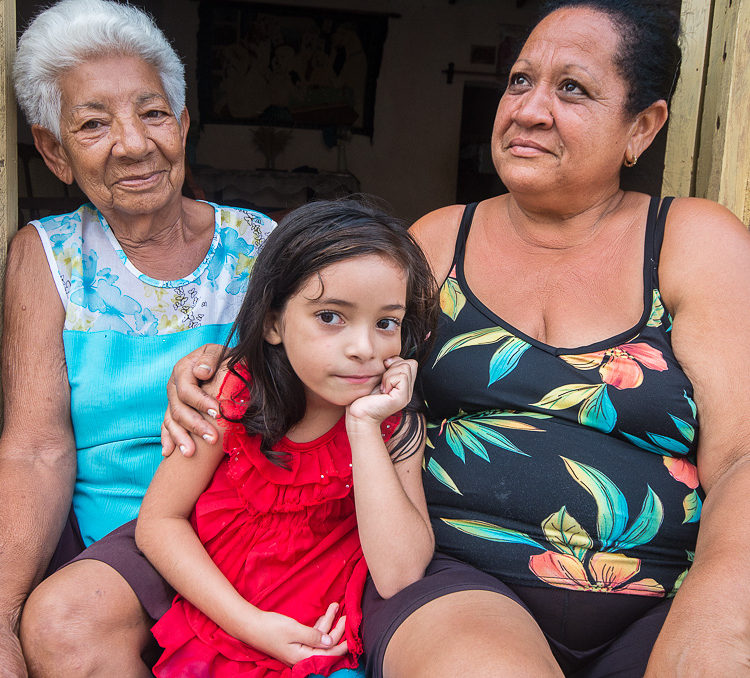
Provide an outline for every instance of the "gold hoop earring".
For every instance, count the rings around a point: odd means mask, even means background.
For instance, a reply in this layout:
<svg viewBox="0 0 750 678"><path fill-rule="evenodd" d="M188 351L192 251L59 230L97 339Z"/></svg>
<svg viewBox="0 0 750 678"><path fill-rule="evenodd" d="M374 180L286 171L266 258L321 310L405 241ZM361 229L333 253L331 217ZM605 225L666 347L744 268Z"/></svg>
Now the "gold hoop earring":
<svg viewBox="0 0 750 678"><path fill-rule="evenodd" d="M638 158L638 157L635 153L632 158L632 160L628 160L627 156L626 156L624 161L624 165L629 168L633 167L637 164Z"/></svg>

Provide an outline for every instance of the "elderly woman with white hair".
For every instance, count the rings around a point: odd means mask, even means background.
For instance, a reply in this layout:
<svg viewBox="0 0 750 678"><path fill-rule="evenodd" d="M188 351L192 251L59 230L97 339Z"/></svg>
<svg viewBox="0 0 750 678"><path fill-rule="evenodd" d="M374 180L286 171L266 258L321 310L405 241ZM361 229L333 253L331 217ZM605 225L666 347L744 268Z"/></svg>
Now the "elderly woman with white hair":
<svg viewBox="0 0 750 678"><path fill-rule="evenodd" d="M188 126L183 65L163 34L143 11L111 0L64 0L39 13L20 38L14 72L17 98L30 124L35 143L50 170L65 183L76 182L90 201L71 213L37 220L22 228L12 242L7 264L5 322L2 352L5 427L0 440L0 483L3 489L0 528L0 675L24 676L31 675L99 675L108 670L129 676L149 674L140 657L151 641L149 626L170 604L171 591L134 548L131 522L160 459L160 427L166 403L165 386L175 359L208 341L223 342L237 313L257 249L274 223L260 213L195 201L181 196L185 173L184 150Z"/></svg>

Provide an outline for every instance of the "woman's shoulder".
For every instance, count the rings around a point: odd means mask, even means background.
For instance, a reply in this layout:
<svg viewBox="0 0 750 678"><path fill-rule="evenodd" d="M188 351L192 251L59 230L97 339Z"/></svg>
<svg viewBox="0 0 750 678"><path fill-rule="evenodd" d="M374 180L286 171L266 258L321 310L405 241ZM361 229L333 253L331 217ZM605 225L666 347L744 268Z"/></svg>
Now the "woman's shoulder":
<svg viewBox="0 0 750 678"><path fill-rule="evenodd" d="M431 266L438 284L442 283L449 274L454 255L456 239L465 207L464 205L450 205L433 211L418 219L409 230L421 247Z"/></svg>
<svg viewBox="0 0 750 678"><path fill-rule="evenodd" d="M660 286L667 297L673 296L678 299L687 292L703 284L712 286L725 277L741 275L750 269L750 234L747 228L731 211L715 202L698 198L676 198L670 207L665 226L664 240L660 261Z"/></svg>

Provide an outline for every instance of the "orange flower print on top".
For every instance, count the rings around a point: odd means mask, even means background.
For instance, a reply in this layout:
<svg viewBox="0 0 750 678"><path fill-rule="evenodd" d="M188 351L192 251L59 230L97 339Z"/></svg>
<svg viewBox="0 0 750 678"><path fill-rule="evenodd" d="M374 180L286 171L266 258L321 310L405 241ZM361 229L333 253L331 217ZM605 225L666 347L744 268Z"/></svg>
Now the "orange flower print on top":
<svg viewBox="0 0 750 678"><path fill-rule="evenodd" d="M618 553L594 553L590 559L587 568L579 559L567 554L547 551L530 557L529 566L536 576L552 586L575 590L631 594L662 597L665 593L664 588L652 578L646 578L633 582L629 582L640 570L641 560Z"/></svg>
<svg viewBox="0 0 750 678"><path fill-rule="evenodd" d="M642 366L652 370L663 371L667 370L667 364L660 351L645 343L637 342L623 344L606 350L577 355L561 355L560 358L576 368L585 370L598 368L602 381L620 390L624 389L637 388L643 382L643 375Z"/></svg>

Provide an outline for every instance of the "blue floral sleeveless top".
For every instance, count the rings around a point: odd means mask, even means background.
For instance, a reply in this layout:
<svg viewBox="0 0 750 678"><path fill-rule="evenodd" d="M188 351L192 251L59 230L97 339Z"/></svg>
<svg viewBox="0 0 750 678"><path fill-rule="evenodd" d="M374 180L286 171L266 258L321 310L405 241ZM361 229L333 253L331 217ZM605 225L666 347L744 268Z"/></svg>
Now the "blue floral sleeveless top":
<svg viewBox="0 0 750 678"><path fill-rule="evenodd" d="M512 584L651 596L671 595L677 590L692 561L703 497L695 464L698 424L692 385L673 355L670 338L671 318L661 301L658 286L658 261L669 198L661 206L655 197L649 209L644 258L644 311L637 326L610 339L575 349L554 348L523 334L486 308L473 294L464 277L464 251L476 204L467 206L459 231L453 269L440 291L441 314L434 351L421 371L421 385L427 408L428 428L424 483L438 549Z"/></svg>

